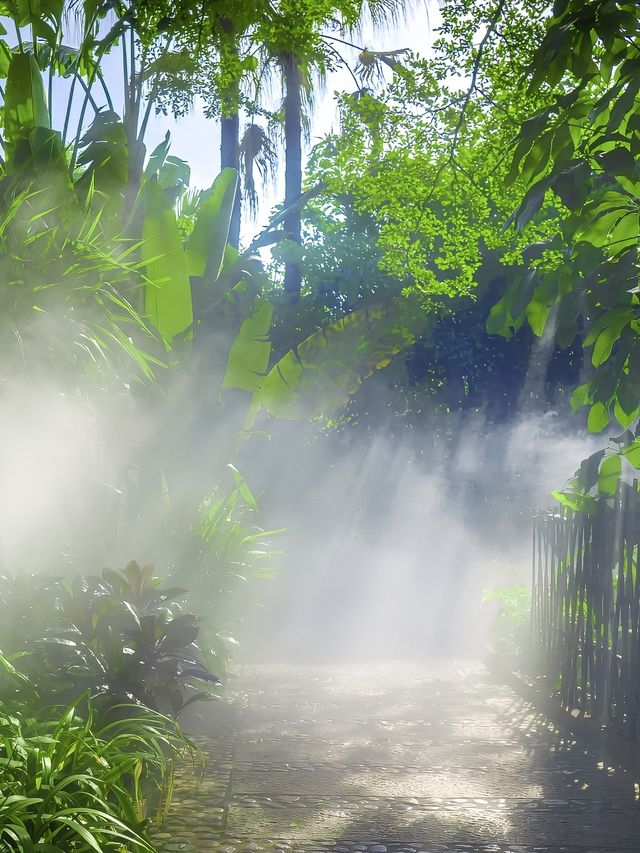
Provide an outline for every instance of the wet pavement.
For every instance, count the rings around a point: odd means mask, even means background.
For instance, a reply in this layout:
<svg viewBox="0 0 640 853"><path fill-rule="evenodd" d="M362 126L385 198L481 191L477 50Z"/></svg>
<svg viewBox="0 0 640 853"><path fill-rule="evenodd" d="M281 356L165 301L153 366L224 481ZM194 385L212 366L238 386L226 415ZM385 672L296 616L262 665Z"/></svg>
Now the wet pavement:
<svg viewBox="0 0 640 853"><path fill-rule="evenodd" d="M257 853L271 851L311 853L443 853L447 851L495 853L546 851L573 853L638 853L640 849L640 807L631 773L611 766L595 750L564 735L508 687L495 682L481 664L440 662L429 665L391 664L356 667L245 668L234 681L228 702L205 706L198 739L208 762L201 782L187 767L179 770L174 803L156 838L164 853Z"/></svg>

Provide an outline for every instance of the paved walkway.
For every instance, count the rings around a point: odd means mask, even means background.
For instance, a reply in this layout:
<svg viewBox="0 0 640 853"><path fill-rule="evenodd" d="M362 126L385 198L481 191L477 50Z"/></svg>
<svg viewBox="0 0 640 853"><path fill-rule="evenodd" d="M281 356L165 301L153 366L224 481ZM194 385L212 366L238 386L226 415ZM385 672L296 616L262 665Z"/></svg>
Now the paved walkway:
<svg viewBox="0 0 640 853"><path fill-rule="evenodd" d="M202 741L209 763L200 786L185 770L178 780L177 799L159 837L166 851L234 853L244 851L333 851L339 853L443 853L447 851L495 853L545 851L628 853L640 851L640 808L630 773L606 766L592 750L565 738L509 688L495 683L480 664L438 663L430 666L396 665L353 667L246 669L235 682L230 706L219 704L205 727L210 734Z"/></svg>

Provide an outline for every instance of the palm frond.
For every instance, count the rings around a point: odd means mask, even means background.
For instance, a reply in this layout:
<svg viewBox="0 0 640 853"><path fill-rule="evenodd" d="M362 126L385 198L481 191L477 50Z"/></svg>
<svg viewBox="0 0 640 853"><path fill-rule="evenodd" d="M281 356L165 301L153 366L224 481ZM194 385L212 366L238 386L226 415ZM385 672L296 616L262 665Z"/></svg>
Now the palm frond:
<svg viewBox="0 0 640 853"><path fill-rule="evenodd" d="M272 140L264 129L255 123L251 123L246 129L240 144L240 157L243 181L243 189L252 213L256 214L258 197L256 190L255 171L257 169L263 181L273 175L277 160L277 153Z"/></svg>
<svg viewBox="0 0 640 853"><path fill-rule="evenodd" d="M358 56L358 63L356 67L356 72L361 78L364 83L370 83L377 79L379 80L383 78L383 70L382 65L389 67L395 72L401 71L404 67L396 58L396 57L405 55L410 52L409 48L386 51L375 51L366 49L360 52Z"/></svg>

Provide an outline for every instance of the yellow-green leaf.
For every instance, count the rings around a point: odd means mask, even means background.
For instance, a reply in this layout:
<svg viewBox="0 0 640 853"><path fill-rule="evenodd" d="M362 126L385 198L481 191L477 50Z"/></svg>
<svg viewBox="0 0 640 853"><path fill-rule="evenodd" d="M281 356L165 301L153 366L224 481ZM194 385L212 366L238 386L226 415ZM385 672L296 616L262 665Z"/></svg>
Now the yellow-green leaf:
<svg viewBox="0 0 640 853"><path fill-rule="evenodd" d="M615 454L610 456L606 456L601 462L598 474L598 489L599 493L607 495L612 495L616 493L621 473L621 458L619 454Z"/></svg>
<svg viewBox="0 0 640 853"><path fill-rule="evenodd" d="M17 52L11 58L7 75L4 103L4 133L6 142L11 145L22 138L26 138L35 127L50 128L45 90L40 70L32 53Z"/></svg>
<svg viewBox="0 0 640 853"><path fill-rule="evenodd" d="M171 344L174 337L188 329L193 323L191 292L187 262L173 207L165 193L156 182L149 182L144 188L144 217L141 250L146 272L147 282L145 289L145 313L150 322L156 327L167 344Z"/></svg>
<svg viewBox="0 0 640 853"><path fill-rule="evenodd" d="M254 302L249 315L243 322L230 350L222 388L235 388L253 392L261 389L268 368L271 346L269 331L271 326L272 306L267 300L257 297Z"/></svg>
<svg viewBox="0 0 640 853"><path fill-rule="evenodd" d="M219 276L223 261L225 248L227 243L231 219L237 188L238 179L236 170L226 167L218 176L211 187L204 195L200 204L194 228L189 240L187 251L189 275L197 277L204 277L207 284L213 284Z"/></svg>
<svg viewBox="0 0 640 853"><path fill-rule="evenodd" d="M590 432L600 432L609 424L609 407L602 402L596 402L591 406L587 421L587 425Z"/></svg>

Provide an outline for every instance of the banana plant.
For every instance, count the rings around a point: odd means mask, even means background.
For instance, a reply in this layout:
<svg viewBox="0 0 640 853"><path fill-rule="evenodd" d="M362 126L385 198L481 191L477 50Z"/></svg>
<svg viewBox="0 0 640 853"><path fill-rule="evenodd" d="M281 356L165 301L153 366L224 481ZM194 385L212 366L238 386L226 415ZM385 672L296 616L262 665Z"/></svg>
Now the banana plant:
<svg viewBox="0 0 640 853"><path fill-rule="evenodd" d="M267 369L269 359L268 338L271 314L260 307L253 311L244 323L231 349L223 388L240 388L252 393L244 426L246 430L252 429L261 408L278 418L297 420L318 416L326 416L339 410L373 372L387 366L391 358L412 344L425 329L424 314L412 299L398 297L385 303L355 311L314 332Z"/></svg>

